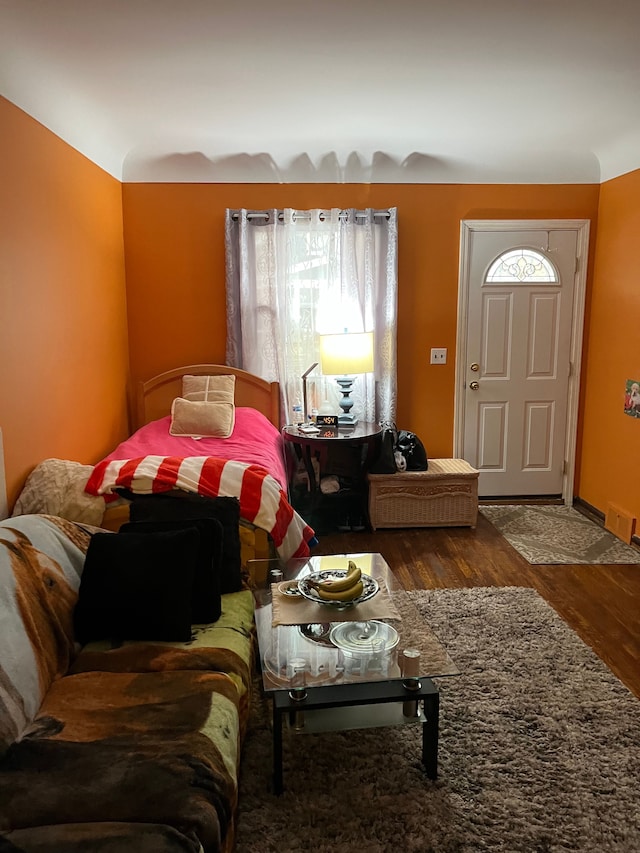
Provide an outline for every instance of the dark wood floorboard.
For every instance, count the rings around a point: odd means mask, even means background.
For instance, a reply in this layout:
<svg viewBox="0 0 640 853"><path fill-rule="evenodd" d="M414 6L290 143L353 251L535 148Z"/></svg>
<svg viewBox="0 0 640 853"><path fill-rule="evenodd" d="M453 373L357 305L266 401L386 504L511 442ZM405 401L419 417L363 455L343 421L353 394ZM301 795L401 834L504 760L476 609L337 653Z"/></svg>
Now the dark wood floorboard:
<svg viewBox="0 0 640 853"><path fill-rule="evenodd" d="M493 586L522 586L534 588L599 656L628 688L640 699L640 563L631 565L531 565L504 539L487 519L479 514L477 528L433 528L330 533L322 535L314 554L380 552L407 589L450 588Z"/></svg>

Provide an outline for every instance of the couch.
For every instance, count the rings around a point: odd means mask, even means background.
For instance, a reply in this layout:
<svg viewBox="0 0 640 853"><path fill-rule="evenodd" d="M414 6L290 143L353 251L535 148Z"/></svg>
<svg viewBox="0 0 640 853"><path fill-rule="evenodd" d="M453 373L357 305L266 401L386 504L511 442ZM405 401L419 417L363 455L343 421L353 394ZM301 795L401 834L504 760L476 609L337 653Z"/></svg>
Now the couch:
<svg viewBox="0 0 640 853"><path fill-rule="evenodd" d="M41 514L16 517L0 521L0 850L30 853L108 853L226 852L233 849L240 753L248 716L254 637L252 595L245 583L239 591L222 595L222 614L214 624L195 624L188 642L99 640L80 647L74 635L74 616L88 549L97 529L54 516Z"/></svg>

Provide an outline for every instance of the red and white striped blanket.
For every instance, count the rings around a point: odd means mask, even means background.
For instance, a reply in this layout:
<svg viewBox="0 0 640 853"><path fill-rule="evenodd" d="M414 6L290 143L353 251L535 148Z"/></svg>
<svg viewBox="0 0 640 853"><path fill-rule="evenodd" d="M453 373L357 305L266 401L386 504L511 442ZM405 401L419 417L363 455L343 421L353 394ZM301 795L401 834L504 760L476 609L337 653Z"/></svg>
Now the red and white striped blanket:
<svg viewBox="0 0 640 853"><path fill-rule="evenodd" d="M315 533L292 508L278 482L261 466L207 456L179 457L149 455L133 459L117 460L105 460L96 465L85 488L89 494L106 496L116 488L125 488L135 493L150 494L176 489L181 489L209 497L224 496L238 497L240 502L240 514L246 520L269 533L280 557L285 560L295 557L306 557L310 554L309 545L315 543Z"/></svg>

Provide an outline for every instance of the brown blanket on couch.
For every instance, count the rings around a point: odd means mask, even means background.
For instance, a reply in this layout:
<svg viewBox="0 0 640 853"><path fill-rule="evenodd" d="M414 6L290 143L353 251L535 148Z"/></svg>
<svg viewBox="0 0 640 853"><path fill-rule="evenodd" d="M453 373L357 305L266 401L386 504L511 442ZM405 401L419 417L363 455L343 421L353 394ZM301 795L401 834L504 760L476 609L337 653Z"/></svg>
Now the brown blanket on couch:
<svg viewBox="0 0 640 853"><path fill-rule="evenodd" d="M190 651L142 644L133 645L108 653L88 653L84 662L81 654L73 673L54 682L25 737L9 749L0 765L0 828L7 833L5 837L23 851L91 851L104 849L123 851L146 849L130 839L138 824L153 824L155 832L146 839L153 850L198 850L198 840L205 852L231 849L234 835L233 822L237 804L237 770L241 740L247 716L248 692L241 694L229 672L248 680L248 665L228 649L201 649ZM82 671L84 663L95 667L101 657L105 669L117 666L126 671ZM128 672L129 666L161 671ZM111 823L106 838L104 822Z"/></svg>
<svg viewBox="0 0 640 853"><path fill-rule="evenodd" d="M35 716L0 758L0 852L18 850L27 853L135 853L182 851L212 853L232 850L237 799L237 777L241 743L247 721L252 660L253 604L250 591L223 595L223 614L216 624L195 626L191 643L126 643L114 650L103 644L90 645L77 656L68 674L53 679Z"/></svg>

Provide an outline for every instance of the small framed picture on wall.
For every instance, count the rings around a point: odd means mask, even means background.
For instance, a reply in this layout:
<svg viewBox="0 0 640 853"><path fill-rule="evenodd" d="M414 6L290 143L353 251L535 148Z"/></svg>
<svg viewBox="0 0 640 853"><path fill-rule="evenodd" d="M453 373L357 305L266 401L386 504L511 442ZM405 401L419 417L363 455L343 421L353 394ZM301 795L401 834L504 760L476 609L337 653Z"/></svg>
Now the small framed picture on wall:
<svg viewBox="0 0 640 853"><path fill-rule="evenodd" d="M625 414L633 417L640 418L640 379L628 379L625 386L624 407Z"/></svg>

